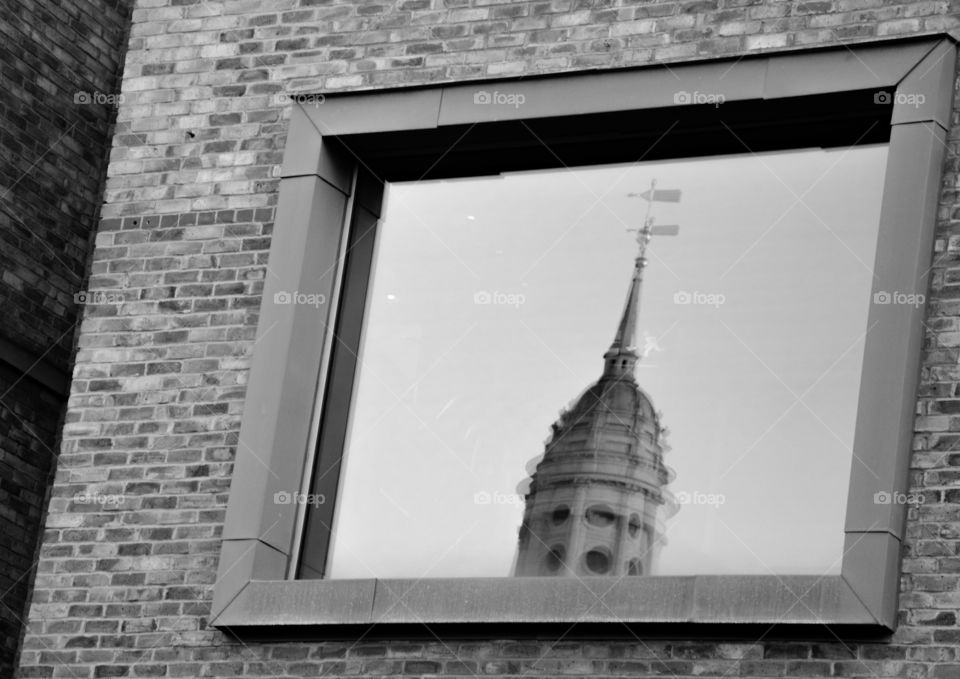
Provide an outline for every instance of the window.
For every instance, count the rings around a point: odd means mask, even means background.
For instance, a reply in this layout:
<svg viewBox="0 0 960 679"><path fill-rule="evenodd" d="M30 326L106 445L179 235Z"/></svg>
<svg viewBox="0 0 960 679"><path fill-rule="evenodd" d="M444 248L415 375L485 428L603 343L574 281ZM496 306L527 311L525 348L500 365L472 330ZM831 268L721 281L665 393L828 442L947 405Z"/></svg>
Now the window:
<svg viewBox="0 0 960 679"><path fill-rule="evenodd" d="M611 555L608 549L601 547L594 547L585 553L584 560L588 574L601 575L605 575L610 571L611 563Z"/></svg>
<svg viewBox="0 0 960 679"><path fill-rule="evenodd" d="M796 54L693 65L499 83L524 105L505 108L473 97L485 85L460 85L421 90L329 97L322 106L294 109L278 214L278 227L270 255L278 279L268 283L241 436L215 604L216 623L225 627L426 622L438 623L515 621L817 623L893 628L899 548L905 505L882 499L903 493L917 377L922 304L890 303L883 295L921 295L925 289L953 63L951 42L928 40L856 49ZM570 544L553 543L536 568L544 577L477 579L473 577L412 580L400 578L330 579L331 530L345 476L339 456L348 444L350 412L357 384L357 350L362 344L372 263L385 182L468 177L610 164L706 158L741 152L783 153L791 149L853 147L887 153L867 325L879 328L866 337L852 429L853 451L841 572L831 576L722 575L619 577L650 572L640 556L615 557L610 546L591 537L575 552ZM543 530L581 523L597 533L625 527L624 539L656 543L656 529L644 513L606 501L558 513L557 500L544 505ZM698 91L725 79L723 105L678 106L677 91ZM646 404L638 438L650 446L666 446L653 405ZM533 516L504 532L529 540L540 528ZM606 363L609 370L629 369L633 357L610 351ZM600 591L580 578L551 576L567 568L593 575ZM269 304L276 294L305 304ZM627 451L634 440L623 433L619 444ZM745 597L760 602L749 608L737 607ZM517 607L519 596L538 605ZM568 426L561 415L552 431Z"/></svg>
<svg viewBox="0 0 960 679"><path fill-rule="evenodd" d="M562 546L556 546L551 548L544 558L542 575L556 575L564 568L565 551Z"/></svg>
<svg viewBox="0 0 960 679"><path fill-rule="evenodd" d="M601 540L618 562L642 555L649 575L746 574L839 574L843 555L843 527L888 145L877 143L821 149L798 149L526 172L488 177L390 184L384 203L350 410L345 426L344 448L321 454L310 493L330 498L324 506L309 508L303 556L313 577L341 578L507 577L533 573L553 541L562 540L582 556L583 540ZM644 546L629 546L629 517L656 537ZM645 217L652 223L640 280L638 230ZM578 522L564 525L557 503L577 507ZM339 483L334 488L324 458L339 467ZM330 531L310 531L312 515ZM522 544L516 537L521 523L529 527ZM653 176L661 187L646 201ZM682 225L661 234L663 221ZM589 573L621 573L609 566ZM866 118L860 136L876 123Z"/></svg>

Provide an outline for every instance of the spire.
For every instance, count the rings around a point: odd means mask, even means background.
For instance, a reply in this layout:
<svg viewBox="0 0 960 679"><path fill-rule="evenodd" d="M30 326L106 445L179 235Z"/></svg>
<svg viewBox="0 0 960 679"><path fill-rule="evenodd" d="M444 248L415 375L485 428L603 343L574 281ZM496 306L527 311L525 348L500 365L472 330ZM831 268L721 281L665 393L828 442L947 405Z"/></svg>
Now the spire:
<svg viewBox="0 0 960 679"><path fill-rule="evenodd" d="M636 258L634 270L621 319L611 346L604 355L605 362L604 377L627 378L632 378L639 355L636 348L637 324L640 302L643 269L647 262L642 255Z"/></svg>
<svg viewBox="0 0 960 679"><path fill-rule="evenodd" d="M647 263L645 255L646 250L653 235L676 235L679 228L675 225L654 226L651 212L652 202L678 202L680 198L680 190L670 190L656 189L656 182L652 180L650 189L646 192L627 194L631 197L641 197L649 203L642 227L628 230L637 232L638 253L635 262L634 270L623 313L614 340L604 356L605 361L603 377L609 378L633 380L635 367L640 356L635 345L637 337L637 326L643 271Z"/></svg>

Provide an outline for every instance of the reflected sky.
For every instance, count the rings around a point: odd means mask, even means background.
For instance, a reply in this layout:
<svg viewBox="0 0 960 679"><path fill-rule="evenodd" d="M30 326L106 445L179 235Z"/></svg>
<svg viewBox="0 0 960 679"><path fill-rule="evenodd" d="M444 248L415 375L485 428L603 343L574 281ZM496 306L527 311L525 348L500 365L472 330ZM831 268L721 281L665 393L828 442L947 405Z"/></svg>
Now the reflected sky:
<svg viewBox="0 0 960 679"><path fill-rule="evenodd" d="M636 375L670 429L666 462L677 474L670 488L681 508L668 523L658 574L733 573L823 574L839 572L853 432L886 155L886 145L824 151L809 150L516 174L487 178L390 185L370 296L345 468L337 503L330 578L509 576L524 506L518 490L560 410L598 378L622 309L637 247L629 228L641 226L647 203L626 194L657 186L683 190L681 202L654 204L655 223L681 225L678 236L655 237L648 253L638 329L645 352Z"/></svg>

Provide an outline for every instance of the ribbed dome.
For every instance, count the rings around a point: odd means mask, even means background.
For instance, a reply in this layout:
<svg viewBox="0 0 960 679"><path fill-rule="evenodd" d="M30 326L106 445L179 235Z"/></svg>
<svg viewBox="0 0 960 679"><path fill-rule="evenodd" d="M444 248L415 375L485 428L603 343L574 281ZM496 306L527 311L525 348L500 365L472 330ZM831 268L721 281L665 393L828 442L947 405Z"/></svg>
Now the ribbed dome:
<svg viewBox="0 0 960 679"><path fill-rule="evenodd" d="M576 401L564 419L574 422L588 417L594 412L605 413L615 413L626 421L636 417L647 422L657 422L656 411L650 398L637 384L633 379L622 379L603 377L585 391Z"/></svg>
<svg viewBox="0 0 960 679"><path fill-rule="evenodd" d="M663 474L671 473L662 464L661 431L659 417L649 396L631 379L603 377L580 394L552 425L552 435L547 439L544 453L530 460L527 465L528 477L518 484L517 492L525 496L529 493L532 481L540 471L542 485L544 473L557 472L556 464L562 465L564 475L572 473L579 475L593 471L592 461L583 466L585 458L599 455L631 458L634 465L641 454L650 457L648 465L664 470ZM626 467L617 472L632 477L635 472ZM581 460L571 467L570 458Z"/></svg>
<svg viewBox="0 0 960 679"><path fill-rule="evenodd" d="M533 476L532 490L559 483L582 482L588 479L610 483L630 485L643 485L652 491L668 481L669 473L662 463L661 431L658 416L650 398L637 384L635 368L640 356L635 347L636 329L643 269L646 262L642 256L637 258L622 315L611 346L604 354L603 370L599 379L578 396L553 425L543 458Z"/></svg>
<svg viewBox="0 0 960 679"><path fill-rule="evenodd" d="M641 464L646 467L660 470L662 464L661 433L659 419L649 396L632 380L603 377L584 391L552 426L552 435L547 443L545 453L535 476L540 476L541 483L559 472L562 476L592 474L599 471L597 464L604 468L604 475L615 474L633 478L638 472L634 465ZM601 458L608 462L599 463Z"/></svg>

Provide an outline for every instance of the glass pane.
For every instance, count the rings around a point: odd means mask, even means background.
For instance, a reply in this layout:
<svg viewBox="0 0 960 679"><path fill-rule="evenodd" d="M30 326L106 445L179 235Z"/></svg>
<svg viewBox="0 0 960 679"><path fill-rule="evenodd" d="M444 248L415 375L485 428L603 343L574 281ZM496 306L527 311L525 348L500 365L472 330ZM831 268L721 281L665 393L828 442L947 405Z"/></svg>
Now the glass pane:
<svg viewBox="0 0 960 679"><path fill-rule="evenodd" d="M381 228L327 575L334 578L508 576L519 575L834 574L840 571L846 498L886 154L883 145L850 149L793 151L390 185ZM641 267L637 231L650 208L653 232ZM662 200L647 201L653 179Z"/></svg>

